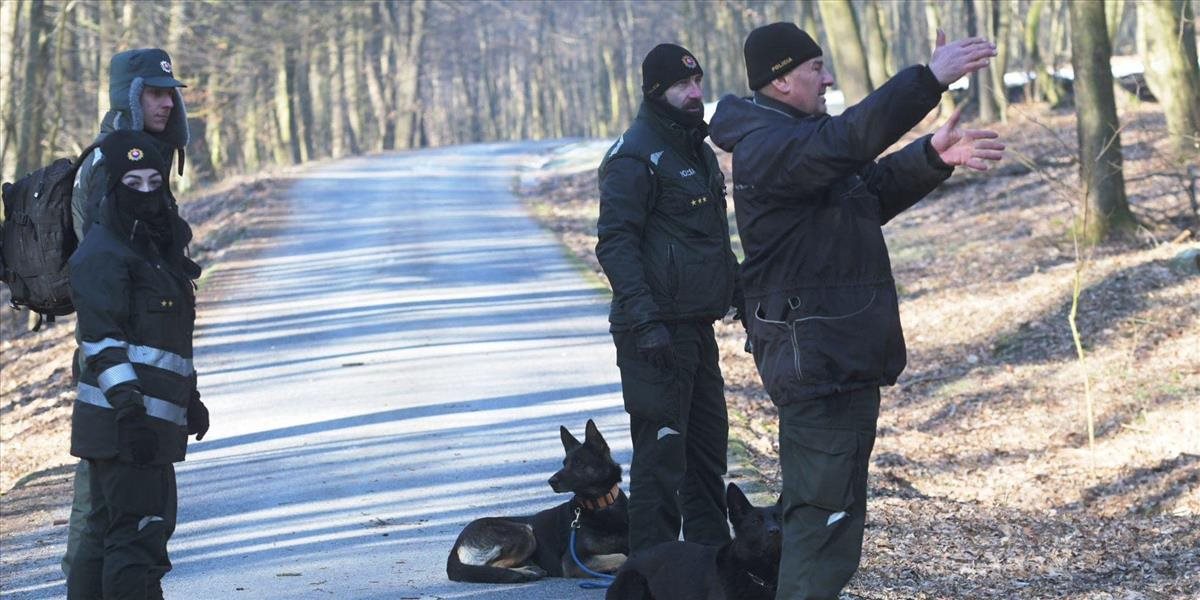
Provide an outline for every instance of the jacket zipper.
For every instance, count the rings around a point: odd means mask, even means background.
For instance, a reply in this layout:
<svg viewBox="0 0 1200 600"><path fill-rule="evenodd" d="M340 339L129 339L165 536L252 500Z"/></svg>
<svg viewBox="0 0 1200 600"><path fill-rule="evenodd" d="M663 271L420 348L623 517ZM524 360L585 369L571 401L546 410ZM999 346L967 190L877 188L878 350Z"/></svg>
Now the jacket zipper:
<svg viewBox="0 0 1200 600"><path fill-rule="evenodd" d="M680 288L679 273L676 265L675 254L675 249L674 244L668 243L667 249L668 251L668 268L671 279L672 287L670 297L676 297Z"/></svg>

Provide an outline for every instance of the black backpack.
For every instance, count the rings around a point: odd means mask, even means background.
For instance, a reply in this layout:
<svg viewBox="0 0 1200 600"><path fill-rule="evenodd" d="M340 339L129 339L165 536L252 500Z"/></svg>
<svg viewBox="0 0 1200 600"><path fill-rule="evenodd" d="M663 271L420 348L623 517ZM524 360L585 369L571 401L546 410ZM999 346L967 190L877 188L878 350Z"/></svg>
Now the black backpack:
<svg viewBox="0 0 1200 600"><path fill-rule="evenodd" d="M0 280L8 285L12 294L11 303L14 308L27 308L40 315L33 331L39 330L43 316L49 322L54 322L54 317L71 314L74 310L70 296L68 260L78 244L73 228L71 198L75 175L82 162L96 146L92 144L75 160L62 158L11 183L4 183L2 189L4 220L0 229Z"/></svg>

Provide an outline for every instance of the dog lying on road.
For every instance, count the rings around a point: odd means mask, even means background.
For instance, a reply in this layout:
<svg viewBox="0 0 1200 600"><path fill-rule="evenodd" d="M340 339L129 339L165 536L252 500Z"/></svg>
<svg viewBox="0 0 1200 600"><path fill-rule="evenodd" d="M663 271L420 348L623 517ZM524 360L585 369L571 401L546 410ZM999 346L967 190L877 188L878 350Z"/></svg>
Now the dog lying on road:
<svg viewBox="0 0 1200 600"><path fill-rule="evenodd" d="M774 599L777 586L782 539L782 506L780 502L768 507L753 507L736 484L730 483L727 488L727 506L734 533L732 541L720 547L715 547L680 541L661 543L637 554L622 566L606 595L606 600L768 600Z"/></svg>
<svg viewBox="0 0 1200 600"><path fill-rule="evenodd" d="M481 518L471 522L461 532L450 551L447 561L447 576L454 581L490 583L518 583L536 580L546 576L587 577L572 558L568 542L573 521L578 520L575 552L586 568L603 573L613 573L624 563L628 550L627 498L620 488L621 467L613 460L608 446L592 420L588 419L582 444L564 427L560 427L560 434L566 455L561 469L550 478L549 484L556 493L573 492L574 498L557 506L529 516Z"/></svg>

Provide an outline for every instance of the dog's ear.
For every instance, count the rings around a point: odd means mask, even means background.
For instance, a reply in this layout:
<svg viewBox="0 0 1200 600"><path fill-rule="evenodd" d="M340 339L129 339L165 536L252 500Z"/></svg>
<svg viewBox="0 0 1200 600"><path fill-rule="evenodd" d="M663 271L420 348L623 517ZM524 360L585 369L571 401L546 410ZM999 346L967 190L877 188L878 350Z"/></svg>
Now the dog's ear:
<svg viewBox="0 0 1200 600"><path fill-rule="evenodd" d="M727 504L729 516L729 520L736 526L744 517L752 511L754 507L750 503L740 488L734 483L729 483L727 487Z"/></svg>
<svg viewBox="0 0 1200 600"><path fill-rule="evenodd" d="M574 449L582 445L564 426L560 426L560 435L565 451L569 452Z"/></svg>
<svg viewBox="0 0 1200 600"><path fill-rule="evenodd" d="M585 430L585 442L603 451L607 451L608 447L606 442L592 419L588 419Z"/></svg>

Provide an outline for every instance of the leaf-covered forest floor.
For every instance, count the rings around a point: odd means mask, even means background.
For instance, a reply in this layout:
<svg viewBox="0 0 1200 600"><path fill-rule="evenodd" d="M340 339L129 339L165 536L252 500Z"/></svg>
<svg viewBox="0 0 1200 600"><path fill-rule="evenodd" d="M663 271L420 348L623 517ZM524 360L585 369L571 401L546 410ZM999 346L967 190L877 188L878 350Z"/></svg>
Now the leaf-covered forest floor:
<svg viewBox="0 0 1200 600"><path fill-rule="evenodd" d="M1109 244L1085 254L1078 319L1086 360L1077 360L1068 321L1077 262L1070 232L1078 183L1074 113L1027 105L1013 106L1009 125L995 125L1009 147L1008 157L994 170L983 175L960 169L944 186L886 227L908 346L909 365L896 387L886 388L871 469L869 511L863 563L847 591L847 598L1200 598L1200 278L1175 265L1175 256L1196 245L1200 226L1188 193L1187 165L1167 160L1164 118L1153 104L1125 107L1122 139L1128 199L1142 227L1135 239ZM739 325L717 323L734 436L747 446L768 488L779 491L776 412L761 385ZM579 173L546 177L525 185L524 201L582 262L603 280L594 252L598 202L593 165ZM1088 447L1085 376L1094 402L1095 448ZM728 176L731 158L717 151ZM931 120L918 130L931 131L937 124Z"/></svg>

